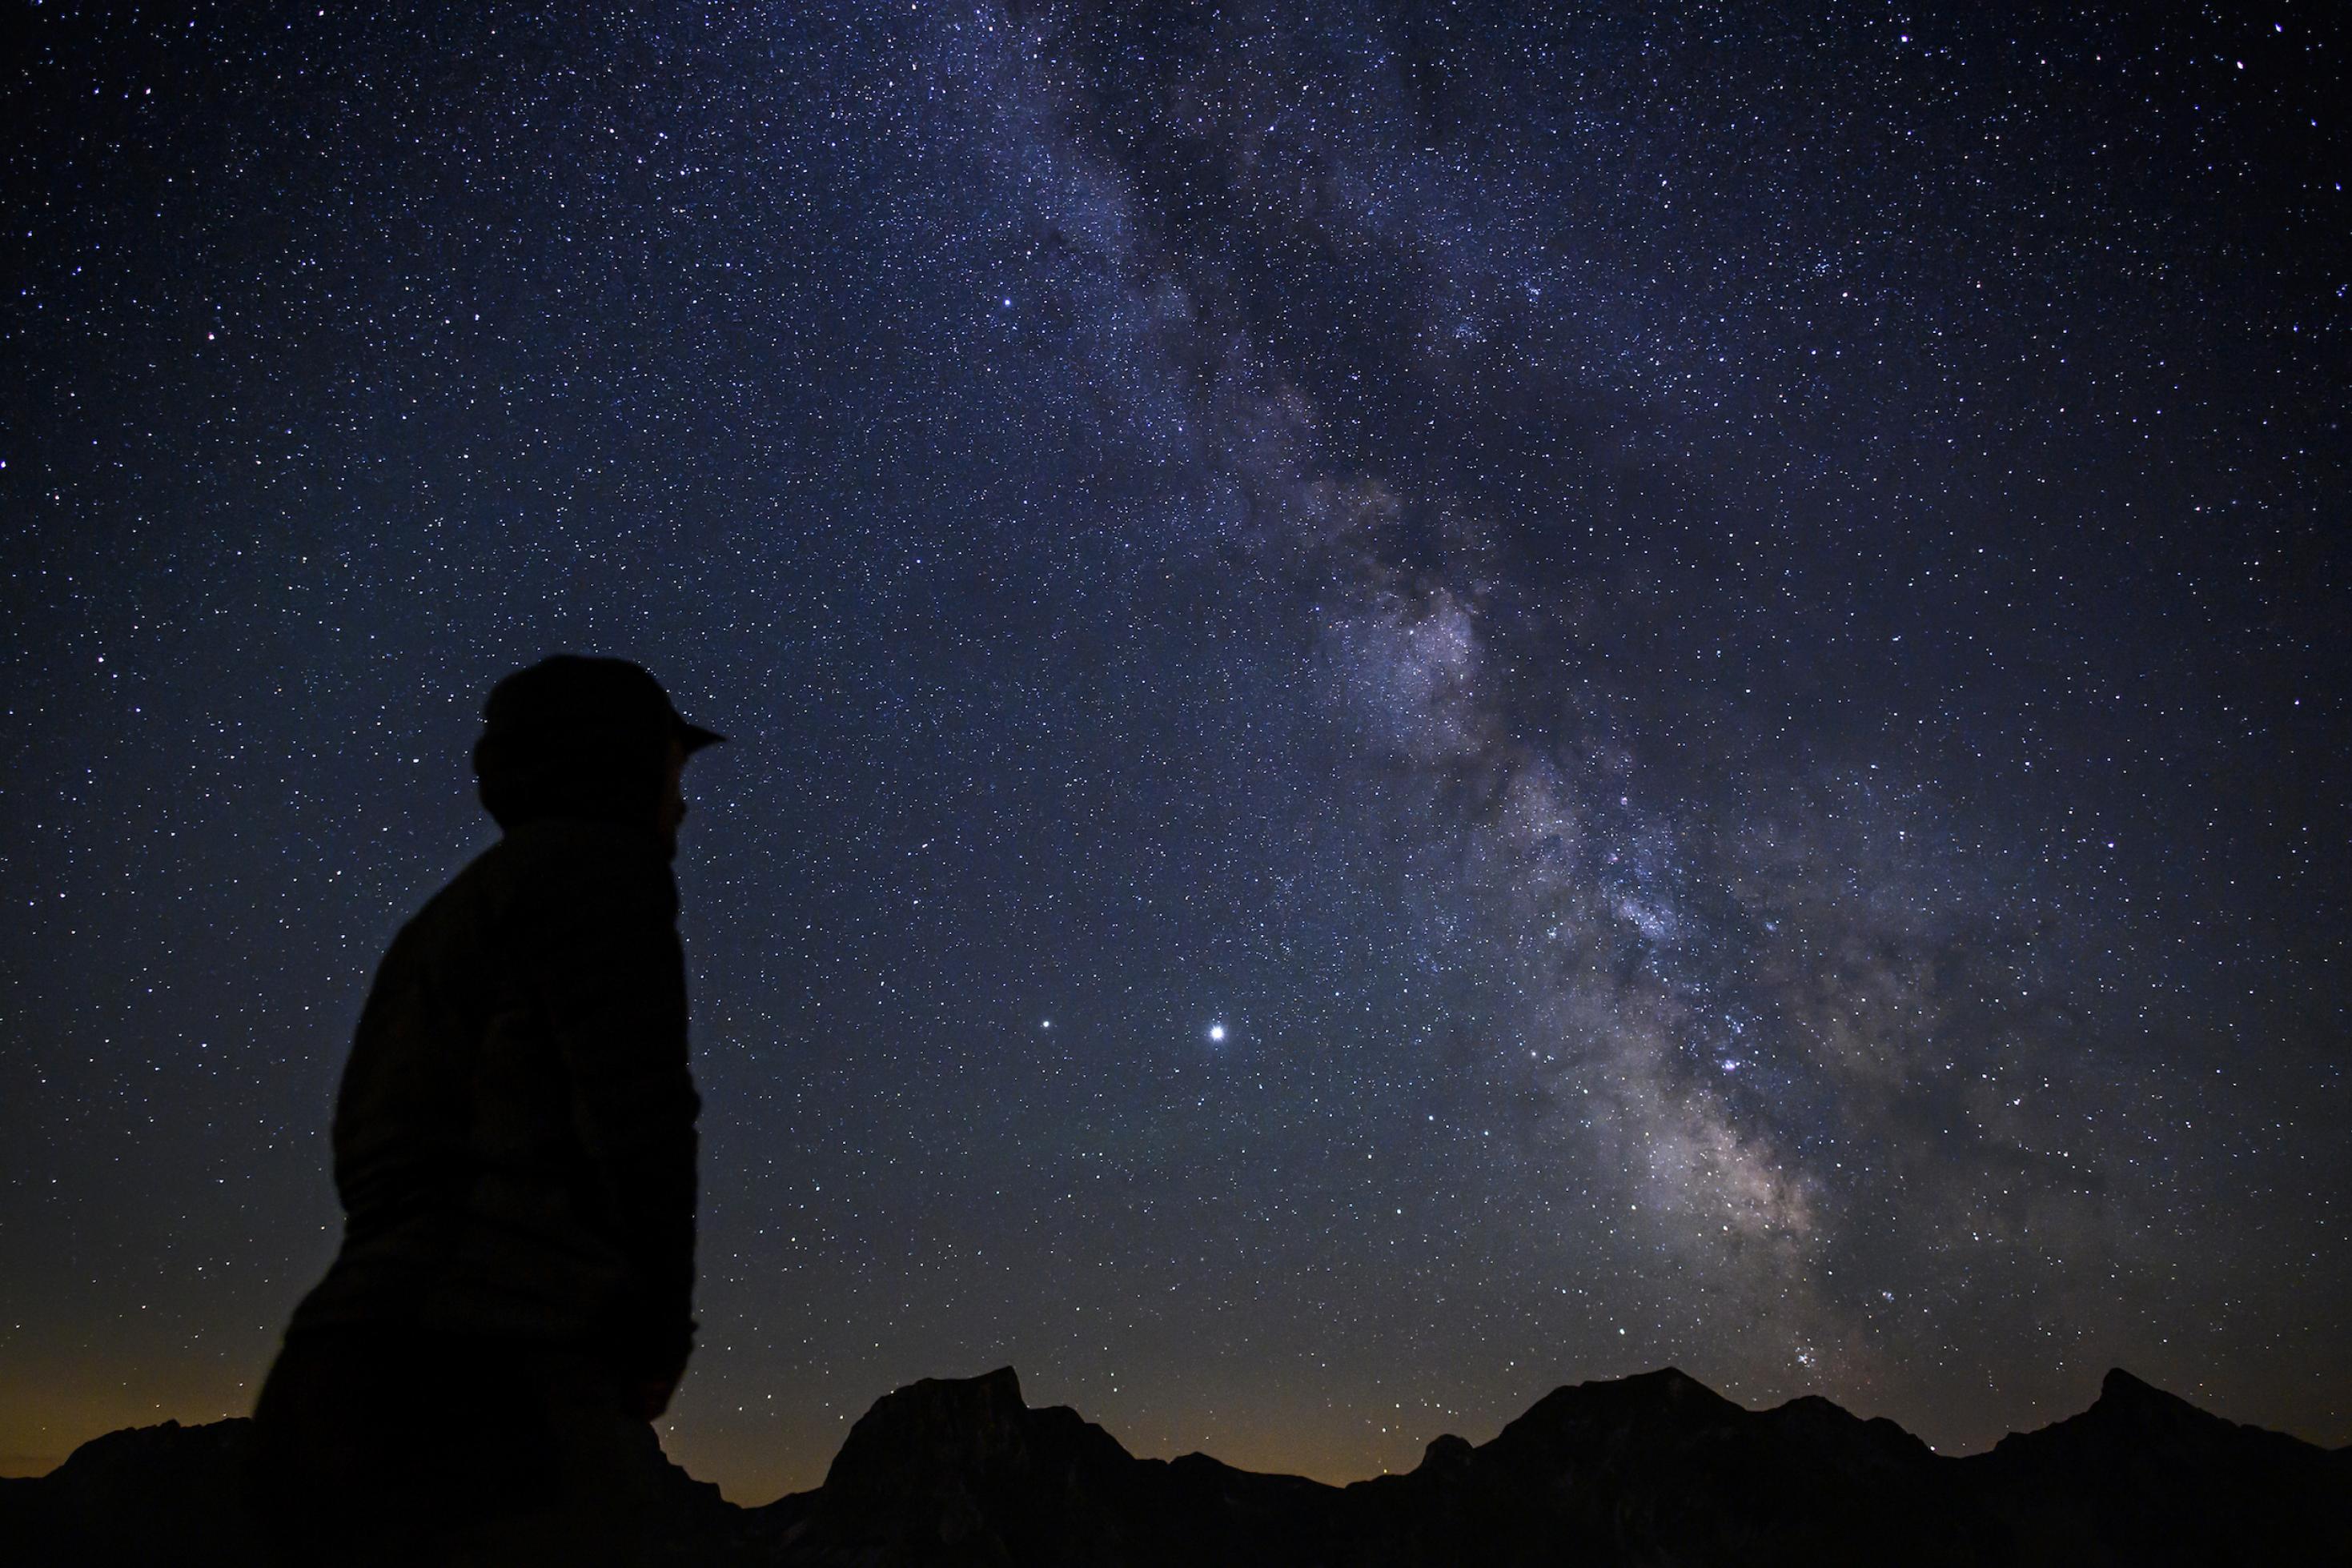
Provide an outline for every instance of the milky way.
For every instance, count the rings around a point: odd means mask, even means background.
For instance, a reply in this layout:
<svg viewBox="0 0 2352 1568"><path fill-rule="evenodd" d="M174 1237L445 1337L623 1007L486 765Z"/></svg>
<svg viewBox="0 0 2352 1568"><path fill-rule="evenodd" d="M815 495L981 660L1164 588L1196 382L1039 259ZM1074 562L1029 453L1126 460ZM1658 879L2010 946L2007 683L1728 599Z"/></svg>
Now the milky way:
<svg viewBox="0 0 2352 1568"><path fill-rule="evenodd" d="M334 1236L322 1132L336 1068L373 960L396 923L486 839L461 771L481 693L500 671L559 645L638 656L736 745L697 764L682 874L706 1117L701 1348L667 1441L747 1500L816 1480L848 1418L893 1384L1010 1363L1135 1447L1346 1478L1407 1464L1443 1429L1481 1439L1551 1385L1672 1363L1750 1403L1817 1391L1962 1449L2079 1406L2115 1362L2241 1419L2352 1438L2345 983L2346 146L2336 26L2300 5L2263 17L2161 26L1837 8L1696 7L1675 19L1338 7L680 12L559 25L541 16L37 21L35 60L8 81L19 294L6 319L5 1018L0 1447L32 1469L110 1425L238 1410Z"/></svg>

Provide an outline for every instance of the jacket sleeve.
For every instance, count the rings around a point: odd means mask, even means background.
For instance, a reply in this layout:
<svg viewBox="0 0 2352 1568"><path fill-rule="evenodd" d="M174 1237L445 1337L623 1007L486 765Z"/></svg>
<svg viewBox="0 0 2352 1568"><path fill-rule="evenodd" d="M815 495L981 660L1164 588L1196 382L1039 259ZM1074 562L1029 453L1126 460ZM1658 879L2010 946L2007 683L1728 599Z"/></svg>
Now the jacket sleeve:
<svg viewBox="0 0 2352 1568"><path fill-rule="evenodd" d="M541 886L552 898L542 909L531 978L570 1076L573 1121L634 1277L610 1326L627 1372L648 1378L674 1376L687 1361L692 1335L698 1098L688 1074L686 989L674 879L652 846L609 841L564 859L560 872Z"/></svg>

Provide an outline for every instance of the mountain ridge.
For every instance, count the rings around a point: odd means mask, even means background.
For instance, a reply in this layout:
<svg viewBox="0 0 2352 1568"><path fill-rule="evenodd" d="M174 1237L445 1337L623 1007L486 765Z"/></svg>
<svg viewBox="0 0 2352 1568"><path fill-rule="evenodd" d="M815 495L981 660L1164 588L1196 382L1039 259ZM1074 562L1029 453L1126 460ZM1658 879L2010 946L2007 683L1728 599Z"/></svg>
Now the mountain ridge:
<svg viewBox="0 0 2352 1568"><path fill-rule="evenodd" d="M746 1509L667 1459L648 1429L645 1455L657 1505L652 1563L772 1568L997 1565L1181 1568L1208 1563L1290 1568L1554 1563L2352 1563L2352 1448L2332 1450L2215 1416L2116 1368L2089 1408L1971 1456L1942 1457L1890 1419L1859 1417L1817 1395L1752 1411L1674 1368L1555 1388L1483 1445L1443 1433L1412 1470L1341 1484L1238 1469L1205 1454L1139 1458L1069 1406L1029 1407L1011 1366L971 1377L922 1379L885 1395L853 1426L819 1488ZM0 1480L0 1540L16 1543L10 1562L199 1565L251 1560L251 1527L236 1510L235 1480L250 1423L129 1428L86 1442L48 1477Z"/></svg>

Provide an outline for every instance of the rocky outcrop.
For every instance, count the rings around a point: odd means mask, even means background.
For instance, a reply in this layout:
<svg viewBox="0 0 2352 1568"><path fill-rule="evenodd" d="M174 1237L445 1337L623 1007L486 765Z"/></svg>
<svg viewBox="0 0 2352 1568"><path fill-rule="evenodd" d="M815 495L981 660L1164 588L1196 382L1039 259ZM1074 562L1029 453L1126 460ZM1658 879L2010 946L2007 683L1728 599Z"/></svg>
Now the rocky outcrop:
<svg viewBox="0 0 2352 1568"><path fill-rule="evenodd" d="M1341 1487L1235 1469L1204 1456L1141 1460L1071 1409L1027 1407L1011 1368L966 1380L923 1380L884 1397L856 1425L820 1489L755 1509L737 1508L660 1458L658 1563L786 1568L1179 1568L1570 1564L2352 1564L2352 1450L2329 1450L2212 1416L2118 1370L2090 1410L1969 1458L1942 1458L1888 1420L1862 1420L1818 1397L1752 1412L1673 1369L1556 1390L1483 1446L1441 1436L1413 1471ZM251 1561L235 1482L246 1423L118 1432L85 1446L50 1477L0 1485L0 1558L29 1563L196 1564Z"/></svg>
<svg viewBox="0 0 2352 1568"><path fill-rule="evenodd" d="M854 1427L782 1558L793 1564L1045 1564L1318 1563L1318 1542L1328 1531L1339 1490L1298 1478L1253 1474L1196 1454L1172 1461L1135 1458L1104 1430L1066 1407L1026 1407L1013 1368L966 1380L925 1380L885 1396Z"/></svg>
<svg viewBox="0 0 2352 1568"><path fill-rule="evenodd" d="M1744 1409L1673 1368L1639 1376L1556 1390L1486 1445L1433 1453L1416 1471L1347 1489L1381 1511L1394 1534L1410 1537L1415 1549L1391 1561L1513 1563L1570 1561L1770 1563L1882 1563L1899 1559L1919 1564L2010 1562L2004 1543L1981 1519L1944 1495L1942 1460L1891 1421L1862 1421L1825 1400L1808 1397L1763 1413Z"/></svg>

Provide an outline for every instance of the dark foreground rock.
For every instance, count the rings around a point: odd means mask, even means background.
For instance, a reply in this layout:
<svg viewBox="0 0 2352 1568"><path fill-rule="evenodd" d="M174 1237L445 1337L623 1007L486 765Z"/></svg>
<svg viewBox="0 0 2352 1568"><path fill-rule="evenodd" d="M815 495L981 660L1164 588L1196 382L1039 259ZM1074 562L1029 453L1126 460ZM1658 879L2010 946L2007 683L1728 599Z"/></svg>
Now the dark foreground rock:
<svg viewBox="0 0 2352 1568"><path fill-rule="evenodd" d="M1203 1456L1140 1460L1067 1407L1029 1409L1010 1368L973 1379L921 1381L880 1399L851 1432L821 1489L750 1510L730 1505L647 1447L647 1467L659 1469L658 1563L802 1568L976 1565L1168 1568L1349 1565L1716 1564L2352 1564L2352 1449L2332 1451L2211 1416L2116 1370L2089 1411L1967 1458L1942 1458L1888 1420L1864 1421L1817 1397L1751 1412L1674 1370L1556 1390L1484 1446L1440 1437L1414 1471L1340 1487L1238 1470ZM0 1563L196 1566L253 1562L252 1539L236 1501L247 1422L121 1431L85 1445L47 1478L0 1482Z"/></svg>

